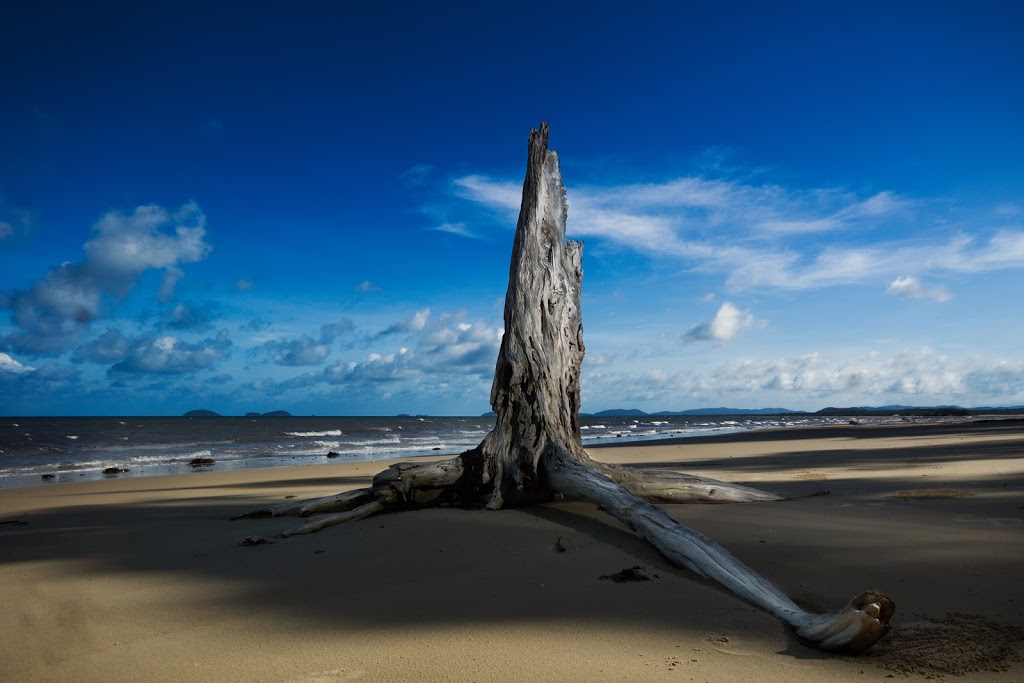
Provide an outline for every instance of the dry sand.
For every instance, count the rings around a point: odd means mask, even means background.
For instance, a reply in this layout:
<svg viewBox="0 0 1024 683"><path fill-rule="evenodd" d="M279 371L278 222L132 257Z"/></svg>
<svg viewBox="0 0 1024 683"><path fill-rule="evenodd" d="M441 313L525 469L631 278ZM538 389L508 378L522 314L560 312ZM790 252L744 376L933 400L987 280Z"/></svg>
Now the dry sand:
<svg viewBox="0 0 1024 683"><path fill-rule="evenodd" d="M246 536L274 537L290 520L227 521L230 515L293 495L309 498L364 484L387 463L338 464L68 484L0 491L0 680L5 681L507 681L882 681L890 678L1024 681L1024 508L1024 423L1011 421L944 426L850 427L786 430L591 449L597 459L680 470L761 487L793 498L788 502L724 506L666 506L673 516L711 536L803 604L830 611L867 587L883 589L897 601L894 631L872 651L855 659L824 655L797 642L777 620L663 560L653 549L589 504L566 502L512 511L431 510L382 516L315 534L249 547L238 544ZM618 583L599 579L636 565L651 581Z"/></svg>

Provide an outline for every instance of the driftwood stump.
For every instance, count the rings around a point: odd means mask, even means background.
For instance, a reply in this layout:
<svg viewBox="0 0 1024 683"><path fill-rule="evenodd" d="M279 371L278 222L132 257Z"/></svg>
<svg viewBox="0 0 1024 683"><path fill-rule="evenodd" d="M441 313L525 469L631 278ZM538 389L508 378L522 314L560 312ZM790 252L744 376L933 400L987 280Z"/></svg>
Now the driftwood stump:
<svg viewBox="0 0 1024 683"><path fill-rule="evenodd" d="M514 240L504 314L505 326L489 400L497 416L495 426L477 447L443 462L395 464L374 477L372 486L322 498L291 502L246 513L239 517L296 515L310 519L285 531L284 535L302 534L386 512L436 506L506 508L552 500L556 493L594 503L657 547L671 562L712 580L790 625L798 636L828 651L861 652L886 634L895 603L885 595L874 591L863 592L834 614L809 614L711 539L683 525L647 501L724 503L782 500L776 495L741 486L679 473L646 472L595 462L583 451L579 419L580 369L584 354L580 306L582 243L565 239L567 203L556 153L547 149L549 127L544 123L531 133L522 203Z"/></svg>

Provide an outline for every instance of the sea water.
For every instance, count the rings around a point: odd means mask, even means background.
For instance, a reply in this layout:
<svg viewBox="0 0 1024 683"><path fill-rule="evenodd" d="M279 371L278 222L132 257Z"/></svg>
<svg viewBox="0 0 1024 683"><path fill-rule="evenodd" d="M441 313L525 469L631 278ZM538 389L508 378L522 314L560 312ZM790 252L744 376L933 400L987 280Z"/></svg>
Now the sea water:
<svg viewBox="0 0 1024 683"><path fill-rule="evenodd" d="M104 469L118 468L118 478L194 472L193 459L212 459L215 464L198 469L226 470L321 464L330 462L387 460L456 453L475 447L493 426L494 417L56 417L0 418L0 489L104 478ZM583 445L704 435L770 428L846 424L850 418L796 415L792 416L707 416L581 417ZM864 423L900 422L910 418L861 418Z"/></svg>

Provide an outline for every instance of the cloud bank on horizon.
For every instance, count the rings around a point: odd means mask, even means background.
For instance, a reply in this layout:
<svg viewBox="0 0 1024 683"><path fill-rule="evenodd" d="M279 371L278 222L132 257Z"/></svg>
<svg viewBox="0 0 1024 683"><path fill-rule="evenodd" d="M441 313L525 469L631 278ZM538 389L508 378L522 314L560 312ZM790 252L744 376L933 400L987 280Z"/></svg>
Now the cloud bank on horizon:
<svg viewBox="0 0 1024 683"><path fill-rule="evenodd" d="M599 3L582 15L552 4L548 20L564 41L520 65L496 53L482 26L517 37L522 18L466 15L453 6L392 17L381 9L282 8L256 3L250 32L228 32L217 50L197 39L236 20L224 11L136 7L107 22L73 6L54 24L42 9L22 8L12 15L13 38L0 54L13 69L0 140L0 414L175 414L203 406L229 415L283 408L297 414L484 413L500 339L508 257L519 206L527 127L549 116L568 191L570 237L585 240L583 409L677 410L707 406L819 408L829 405L1024 405L1024 320L1017 294L1024 282L1023 94L1007 84L1024 81L1023 12L1012 5L946 5L924 17L897 7L881 22L853 2L776 16L756 8L642 8L625 18ZM166 31L143 41L132 28L157 22ZM508 97L519 86L539 97ZM95 29L86 45L78 25Z"/></svg>

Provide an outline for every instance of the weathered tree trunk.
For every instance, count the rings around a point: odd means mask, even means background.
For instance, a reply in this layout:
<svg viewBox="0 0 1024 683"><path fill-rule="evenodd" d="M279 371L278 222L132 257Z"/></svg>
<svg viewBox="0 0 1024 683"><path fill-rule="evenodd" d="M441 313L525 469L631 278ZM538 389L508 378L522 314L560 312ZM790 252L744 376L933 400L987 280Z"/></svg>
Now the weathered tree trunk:
<svg viewBox="0 0 1024 683"><path fill-rule="evenodd" d="M514 241L504 315L505 325L491 392L491 404L497 416L495 426L478 447L446 461L421 464L397 463L374 477L372 486L318 499L291 502L250 512L240 516L319 515L283 534L305 534L388 511L446 505L503 508L550 500L558 493L595 503L657 547L671 562L716 582L788 623L798 635L827 650L860 652L886 634L894 603L882 593L865 592L834 614L808 614L768 582L707 537L684 526L644 499L662 502L746 502L780 500L779 496L749 488L679 473L643 472L592 461L583 449L579 421L580 369L584 354L580 308L582 243L564 239L567 204L556 152L547 150L548 126L544 123L531 133L522 204Z"/></svg>

